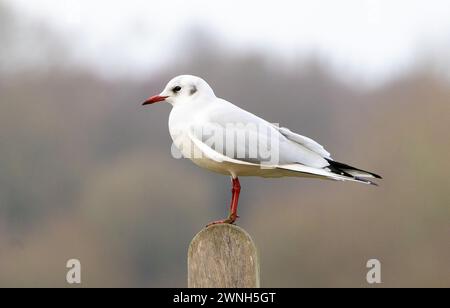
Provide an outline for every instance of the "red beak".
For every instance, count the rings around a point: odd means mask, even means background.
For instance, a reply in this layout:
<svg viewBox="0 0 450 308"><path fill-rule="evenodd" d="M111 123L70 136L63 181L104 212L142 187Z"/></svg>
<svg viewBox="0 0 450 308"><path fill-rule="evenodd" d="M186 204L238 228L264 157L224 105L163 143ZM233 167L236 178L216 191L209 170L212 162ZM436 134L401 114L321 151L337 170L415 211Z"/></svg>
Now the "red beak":
<svg viewBox="0 0 450 308"><path fill-rule="evenodd" d="M157 95L153 96L147 99L142 105L146 105L151 104L158 102L163 101L167 98L169 97L167 96L162 96Z"/></svg>

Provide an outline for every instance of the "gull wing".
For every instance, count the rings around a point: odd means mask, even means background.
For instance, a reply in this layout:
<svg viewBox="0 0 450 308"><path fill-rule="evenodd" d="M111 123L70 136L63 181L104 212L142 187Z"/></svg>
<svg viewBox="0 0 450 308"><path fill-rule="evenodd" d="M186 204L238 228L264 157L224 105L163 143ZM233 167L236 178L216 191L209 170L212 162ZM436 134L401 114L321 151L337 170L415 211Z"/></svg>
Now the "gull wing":
<svg viewBox="0 0 450 308"><path fill-rule="evenodd" d="M252 167L261 168L265 170L262 176L281 176L285 175L294 176L300 176L304 175L341 181L351 181L369 184L374 184L372 182L350 176L335 173L327 168L318 168L296 163L286 164L268 164L264 162L255 163L244 159L235 158L231 155L227 155L218 151L209 144L203 140L202 141L203 136L197 136L194 129L190 129L188 133L188 137L201 153L205 157L218 163L238 165L245 167ZM217 124L207 124L214 126Z"/></svg>
<svg viewBox="0 0 450 308"><path fill-rule="evenodd" d="M326 159L330 155L321 145L309 138L296 134L285 128L280 128L271 123L232 104L223 100L219 100L219 103L215 104L206 110L204 119L197 125L212 126L217 126L225 128L231 124L237 124L242 126L237 128L238 131L249 136L249 140L259 144L270 144L275 146L270 149L277 152L279 164L293 164L297 163L316 168L322 168L329 165ZM251 162L256 163L261 163L261 161L252 159ZM258 157L264 156L263 153L258 152ZM247 154L252 149L245 149ZM256 131L250 129L256 127Z"/></svg>

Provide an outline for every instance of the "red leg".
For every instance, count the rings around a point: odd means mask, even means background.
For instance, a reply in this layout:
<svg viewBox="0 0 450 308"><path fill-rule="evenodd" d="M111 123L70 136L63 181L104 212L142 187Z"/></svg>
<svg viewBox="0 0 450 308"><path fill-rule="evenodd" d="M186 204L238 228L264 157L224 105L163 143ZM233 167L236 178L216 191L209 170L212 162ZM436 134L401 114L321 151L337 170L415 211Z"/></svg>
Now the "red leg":
<svg viewBox="0 0 450 308"><path fill-rule="evenodd" d="M238 178L232 178L232 196L230 208L230 213L228 218L223 220L214 221L208 224L207 227L211 225L227 223L229 224L233 224L239 216L237 215L238 203L241 187Z"/></svg>
<svg viewBox="0 0 450 308"><path fill-rule="evenodd" d="M234 223L239 216L237 214L239 197L241 189L240 183L238 178L233 178L232 181L232 190L233 194L232 195L232 199L230 211L230 217L232 221L229 223Z"/></svg>

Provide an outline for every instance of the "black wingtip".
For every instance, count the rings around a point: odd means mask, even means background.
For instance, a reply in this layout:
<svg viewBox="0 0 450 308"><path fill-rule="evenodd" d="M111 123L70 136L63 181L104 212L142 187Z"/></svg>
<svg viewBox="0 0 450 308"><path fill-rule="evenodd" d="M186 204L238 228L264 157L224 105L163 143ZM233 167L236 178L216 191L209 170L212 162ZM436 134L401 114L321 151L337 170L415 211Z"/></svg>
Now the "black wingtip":
<svg viewBox="0 0 450 308"><path fill-rule="evenodd" d="M372 175L376 178L379 179L383 179L383 177L379 175L374 173L369 173Z"/></svg>
<svg viewBox="0 0 450 308"><path fill-rule="evenodd" d="M346 172L343 170L353 170L363 172L369 174L374 177L378 179L382 179L383 178L379 175L375 173L371 172L361 169L342 163L329 159L325 158L330 165L329 167L331 167L332 171L336 173L341 172ZM338 172L337 172L332 169L338 170Z"/></svg>

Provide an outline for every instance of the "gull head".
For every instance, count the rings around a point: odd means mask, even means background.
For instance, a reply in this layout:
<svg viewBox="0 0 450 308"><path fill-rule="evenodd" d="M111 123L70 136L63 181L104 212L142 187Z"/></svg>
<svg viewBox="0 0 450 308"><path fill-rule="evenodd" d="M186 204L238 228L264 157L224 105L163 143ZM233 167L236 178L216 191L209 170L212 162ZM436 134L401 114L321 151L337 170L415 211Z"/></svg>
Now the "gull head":
<svg viewBox="0 0 450 308"><path fill-rule="evenodd" d="M175 106L179 104L183 104L193 100L196 100L200 98L207 99L210 97L215 97L214 93L211 87L202 78L190 75L181 75L170 80L164 89L160 94L149 97L143 104L144 105L152 104L158 102L167 102Z"/></svg>

